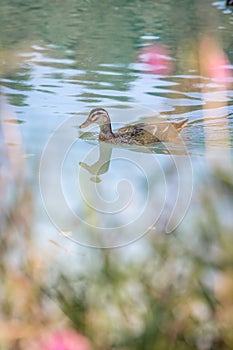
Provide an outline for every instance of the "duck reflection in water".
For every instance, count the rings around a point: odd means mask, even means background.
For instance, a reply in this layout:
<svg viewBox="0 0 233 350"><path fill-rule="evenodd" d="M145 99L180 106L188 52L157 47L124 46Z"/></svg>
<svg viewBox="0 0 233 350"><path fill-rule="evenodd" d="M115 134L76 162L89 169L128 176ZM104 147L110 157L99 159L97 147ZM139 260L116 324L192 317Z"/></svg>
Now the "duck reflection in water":
<svg viewBox="0 0 233 350"><path fill-rule="evenodd" d="M94 176L89 179L92 181L97 183L101 182L100 175L102 175L107 172L108 172L110 164L112 152L112 145L111 145L101 142L99 145L99 158L96 162L91 165L86 164L88 163L83 162L79 162L79 164L82 168L86 169L89 173L93 175Z"/></svg>

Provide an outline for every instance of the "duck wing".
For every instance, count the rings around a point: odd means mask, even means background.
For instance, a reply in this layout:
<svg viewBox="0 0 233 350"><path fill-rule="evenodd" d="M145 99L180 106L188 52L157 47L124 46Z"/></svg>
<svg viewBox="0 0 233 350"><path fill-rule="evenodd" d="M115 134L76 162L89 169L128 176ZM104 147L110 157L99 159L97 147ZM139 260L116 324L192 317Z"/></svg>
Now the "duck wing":
<svg viewBox="0 0 233 350"><path fill-rule="evenodd" d="M159 141L159 139L151 133L151 131L146 130L145 125L145 123L138 123L136 124L131 124L121 128L115 133L114 132L115 137L125 141L125 143L133 145L142 145L144 146L153 144Z"/></svg>
<svg viewBox="0 0 233 350"><path fill-rule="evenodd" d="M188 120L189 119L187 119L180 122L170 122L166 121L153 123L145 123L142 128L146 131L150 133L160 141L167 142L171 142L176 140L180 131L181 131L183 127L187 124Z"/></svg>
<svg viewBox="0 0 233 350"><path fill-rule="evenodd" d="M130 124L123 127L117 130L115 134L116 137L123 137L132 138L140 140L140 143L144 144L148 144L159 141L166 142L177 142L178 134L187 123L189 119L185 119L184 121L178 122L161 121L159 120L151 122L134 124Z"/></svg>
<svg viewBox="0 0 233 350"><path fill-rule="evenodd" d="M134 124L129 124L117 130L118 131L114 134L121 135L127 133L135 133L135 131L144 130L144 128L143 128L145 124L146 123L138 123Z"/></svg>

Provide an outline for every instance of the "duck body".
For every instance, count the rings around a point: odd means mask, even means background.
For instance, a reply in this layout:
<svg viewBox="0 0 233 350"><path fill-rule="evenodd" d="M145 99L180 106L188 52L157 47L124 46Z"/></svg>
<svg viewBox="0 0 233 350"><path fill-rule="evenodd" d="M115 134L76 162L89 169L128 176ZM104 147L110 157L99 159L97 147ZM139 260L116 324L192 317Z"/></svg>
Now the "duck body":
<svg viewBox="0 0 233 350"><path fill-rule="evenodd" d="M173 122L169 122L165 121L153 123L141 123L128 125L119 129L115 132L112 131L111 122L108 112L102 108L98 108L91 110L87 119L79 128L84 128L94 123L98 124L100 128L99 140L113 144L140 145L145 146L154 144L158 142L176 142L179 133L186 124L188 120L187 119L177 123Z"/></svg>
<svg viewBox="0 0 233 350"><path fill-rule="evenodd" d="M114 135L113 143L125 143L129 145L150 145L155 143L159 141L159 139L151 133L145 130L144 128L145 124L144 123L140 123L140 124L133 125L129 125L125 127L119 129Z"/></svg>

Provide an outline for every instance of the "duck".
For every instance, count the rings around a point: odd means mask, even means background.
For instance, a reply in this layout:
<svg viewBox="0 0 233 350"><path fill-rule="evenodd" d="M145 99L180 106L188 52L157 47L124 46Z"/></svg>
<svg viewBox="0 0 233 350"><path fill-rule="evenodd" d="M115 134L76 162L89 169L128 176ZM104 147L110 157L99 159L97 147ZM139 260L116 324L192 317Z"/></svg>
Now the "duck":
<svg viewBox="0 0 233 350"><path fill-rule="evenodd" d="M121 128L114 132L112 131L111 120L109 114L107 110L103 108L96 108L91 110L85 122L80 125L81 129L85 128L92 124L96 124L100 127L99 137L99 141L107 142L113 144L122 145L120 144L142 146L152 145L158 142L177 142L178 137L179 133L184 127L188 123L188 118L180 122L175 122L161 121L149 123L140 123L127 125Z"/></svg>

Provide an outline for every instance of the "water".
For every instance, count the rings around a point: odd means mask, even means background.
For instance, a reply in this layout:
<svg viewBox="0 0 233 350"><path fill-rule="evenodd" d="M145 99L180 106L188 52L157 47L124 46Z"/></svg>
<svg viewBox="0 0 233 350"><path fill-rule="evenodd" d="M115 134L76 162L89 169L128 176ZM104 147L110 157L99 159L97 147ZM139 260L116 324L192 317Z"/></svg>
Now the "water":
<svg viewBox="0 0 233 350"><path fill-rule="evenodd" d="M84 246L122 246L136 240L149 231L161 226L169 232L181 222L188 208L192 194L193 173L200 162L205 161L206 153L214 154L218 151L231 158L233 133L232 72L233 53L231 48L233 19L231 7L226 10L223 2L181 1L175 2L168 0L161 3L136 1L127 2L83 0L51 3L39 1L35 4L1 2L1 90L2 120L15 130L16 139L12 135L6 140L10 149L18 146L22 147L27 167L27 177L36 190L34 199L39 212L37 225L49 232L59 231ZM135 149L107 146L101 150L97 140L97 129L91 129L89 134L80 137L79 126L85 119L91 109L98 106L108 108L115 128L150 117L159 115L164 119L174 121L188 118L189 122L182 134L185 143L180 146L159 144L149 149ZM201 36L211 37L216 36L216 45L228 55L225 78L219 82L216 76L209 77L199 64L207 59L200 57L199 45ZM142 50L153 45L158 49L165 48L168 61L162 58L162 63L169 65L169 71L155 72L141 59ZM52 224L45 215L46 209ZM174 207L177 198L179 206ZM185 190L180 194L182 186Z"/></svg>

